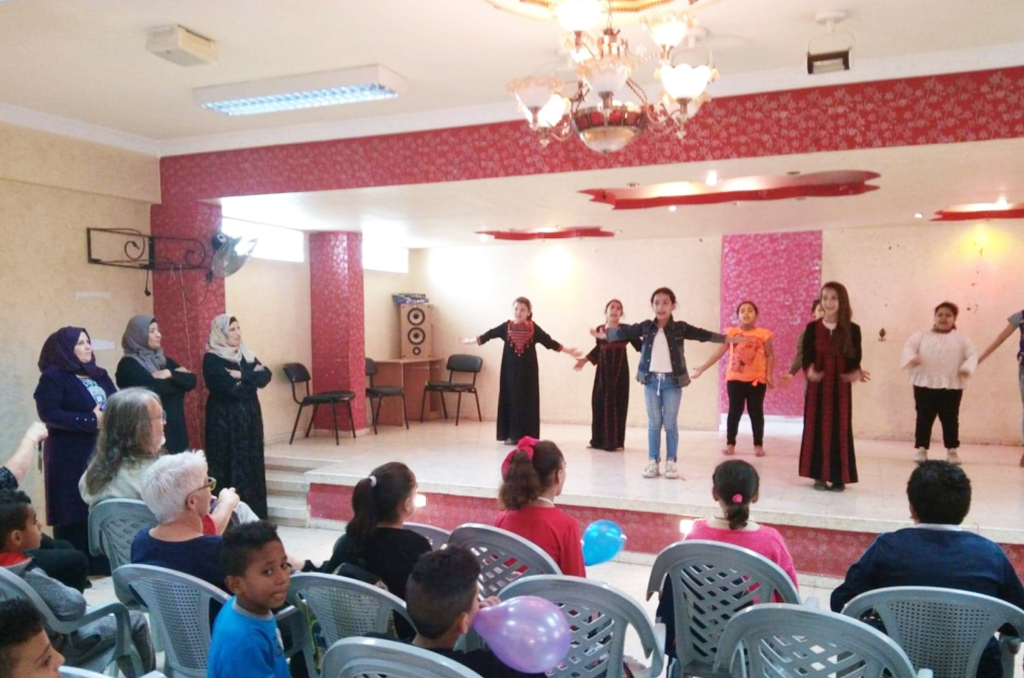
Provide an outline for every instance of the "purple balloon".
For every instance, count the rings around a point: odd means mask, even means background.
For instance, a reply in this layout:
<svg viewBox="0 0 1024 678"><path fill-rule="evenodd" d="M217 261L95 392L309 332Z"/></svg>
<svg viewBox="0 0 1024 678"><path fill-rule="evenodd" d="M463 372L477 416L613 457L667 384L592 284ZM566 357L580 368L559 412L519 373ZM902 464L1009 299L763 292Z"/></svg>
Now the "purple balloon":
<svg viewBox="0 0 1024 678"><path fill-rule="evenodd" d="M519 596L492 607L481 609L474 620L474 629L501 661L511 668L524 673L543 673L557 666L565 660L570 648L572 633L567 617L557 605L545 599L534 596Z"/></svg>

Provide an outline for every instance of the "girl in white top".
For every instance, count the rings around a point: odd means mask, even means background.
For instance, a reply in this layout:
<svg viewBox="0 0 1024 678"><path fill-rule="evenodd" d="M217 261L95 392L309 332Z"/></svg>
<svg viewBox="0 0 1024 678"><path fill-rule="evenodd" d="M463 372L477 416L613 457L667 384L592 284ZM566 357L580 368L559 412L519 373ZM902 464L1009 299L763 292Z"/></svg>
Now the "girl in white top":
<svg viewBox="0 0 1024 678"><path fill-rule="evenodd" d="M959 411L963 390L969 377L978 366L978 354L971 340L957 332L955 323L959 309L954 303L946 301L935 307L933 328L919 332L910 337L903 349L900 366L911 374L917 414L915 438L916 462L927 461L932 429L936 415L940 419L948 462L958 465L962 462L958 456Z"/></svg>

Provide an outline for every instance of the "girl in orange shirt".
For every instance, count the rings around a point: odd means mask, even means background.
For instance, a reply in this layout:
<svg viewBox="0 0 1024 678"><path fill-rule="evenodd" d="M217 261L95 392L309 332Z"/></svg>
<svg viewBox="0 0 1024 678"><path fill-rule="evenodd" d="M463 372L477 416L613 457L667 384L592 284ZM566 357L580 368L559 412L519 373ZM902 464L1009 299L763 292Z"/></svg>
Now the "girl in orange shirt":
<svg viewBox="0 0 1024 678"><path fill-rule="evenodd" d="M759 457L766 456L763 444L764 420L763 404L767 388L773 387L774 355L771 331L755 325L758 314L756 303L744 300L737 308L737 315L741 323L739 327L730 327L725 335L730 339L737 336L748 338L747 343L733 344L723 344L705 363L694 370L690 377L694 379L717 362L728 349L730 354L726 375L729 406L727 422L727 445L722 453L726 455L734 455L739 422L745 407L750 419L753 432L755 454Z"/></svg>

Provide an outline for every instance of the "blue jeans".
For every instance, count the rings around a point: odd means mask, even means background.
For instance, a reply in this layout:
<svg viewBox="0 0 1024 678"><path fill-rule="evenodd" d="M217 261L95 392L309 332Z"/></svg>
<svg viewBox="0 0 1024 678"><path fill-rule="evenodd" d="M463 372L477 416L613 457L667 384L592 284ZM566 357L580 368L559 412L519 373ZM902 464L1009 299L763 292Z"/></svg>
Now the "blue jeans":
<svg viewBox="0 0 1024 678"><path fill-rule="evenodd" d="M645 387L645 402L649 420L648 435L649 459L660 460L660 449L661 429L664 428L666 433L666 455L667 461L675 462L677 458L678 442L678 428L677 421L682 392L669 375L659 374L650 374L651 379Z"/></svg>

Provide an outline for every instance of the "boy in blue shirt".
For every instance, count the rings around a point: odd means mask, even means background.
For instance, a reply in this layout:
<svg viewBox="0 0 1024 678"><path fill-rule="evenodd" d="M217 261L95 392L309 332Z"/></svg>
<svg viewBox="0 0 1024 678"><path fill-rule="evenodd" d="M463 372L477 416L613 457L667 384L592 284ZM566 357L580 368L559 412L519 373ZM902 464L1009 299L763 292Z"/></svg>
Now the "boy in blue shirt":
<svg viewBox="0 0 1024 678"><path fill-rule="evenodd" d="M208 660L208 678L291 678L280 634L272 611L284 605L292 571L288 557L273 525L262 520L233 527L225 532L221 549L221 559L228 589L234 595L224 606L216 618Z"/></svg>

